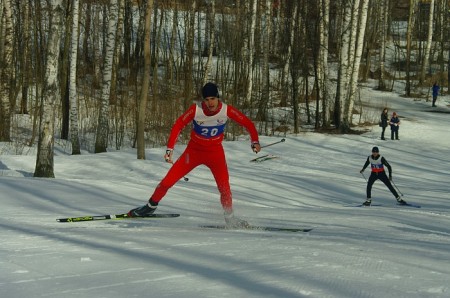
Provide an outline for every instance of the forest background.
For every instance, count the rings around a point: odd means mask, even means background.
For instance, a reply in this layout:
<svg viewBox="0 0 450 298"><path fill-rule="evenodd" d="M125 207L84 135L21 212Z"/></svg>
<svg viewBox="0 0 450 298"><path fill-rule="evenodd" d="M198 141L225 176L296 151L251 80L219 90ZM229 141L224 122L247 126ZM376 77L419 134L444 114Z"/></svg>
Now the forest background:
<svg viewBox="0 0 450 298"><path fill-rule="evenodd" d="M52 0L42 1L0 0L0 142L8 142L17 155L37 143L35 177L54 177L53 162L55 141L70 146L72 154L81 154L82 150L99 153L124 147L137 148L137 159L145 159L145 147L163 146L174 120L193 102L200 99L199 90L206 81L214 81L219 85L224 101L242 110L253 119L262 135L299 133L301 128L327 132L352 133L352 126L378 122L379 115L367 115L359 100L358 83L370 78L378 80L377 90L392 91L395 84L404 84L405 96L429 101L431 85L436 81L441 87L441 94L448 93L450 77L450 0L335 0L294 1L252 0L248 1L152 0ZM241 127L230 125L226 138L232 140L242 133ZM185 131L179 142L188 140Z"/></svg>

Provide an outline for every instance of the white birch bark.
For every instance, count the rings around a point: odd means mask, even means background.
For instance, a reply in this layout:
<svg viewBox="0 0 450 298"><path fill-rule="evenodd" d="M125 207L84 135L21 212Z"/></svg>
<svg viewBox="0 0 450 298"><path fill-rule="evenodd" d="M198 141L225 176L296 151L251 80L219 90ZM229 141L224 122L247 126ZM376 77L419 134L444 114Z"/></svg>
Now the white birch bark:
<svg viewBox="0 0 450 298"><path fill-rule="evenodd" d="M434 5L435 1L434 0L430 0L430 8L429 17L428 28L427 41L426 43L424 57L421 69L420 80L419 84L423 83L425 79L425 74L427 69L429 65L431 48L433 36L433 27L434 21L433 23L434 15Z"/></svg>
<svg viewBox="0 0 450 298"><path fill-rule="evenodd" d="M112 72L114 57L118 15L118 0L111 0L109 6L109 17L105 59L102 77L102 89L97 129L96 134L95 153L101 153L107 151L109 127L109 106Z"/></svg>
<svg viewBox="0 0 450 298"><path fill-rule="evenodd" d="M178 23L179 22L178 17L178 10L177 6L176 1L171 1L171 4L173 8L172 19L172 23L170 35L170 41L169 54L168 63L167 78L171 80L175 79L174 78L175 58L174 50L176 49L176 42Z"/></svg>
<svg viewBox="0 0 450 298"><path fill-rule="evenodd" d="M262 40L263 44L263 56L262 79L262 89L261 98L258 106L258 110L257 119L266 121L266 116L267 106L270 100L270 91L269 93L270 85L269 60L271 37L271 23L272 25L271 16L271 0L265 0L264 25L265 29L262 34L263 36Z"/></svg>
<svg viewBox="0 0 450 298"><path fill-rule="evenodd" d="M380 51L379 62L380 74L378 84L378 90L386 90L385 77L385 53L387 34L387 24L388 18L389 0L380 0L379 5L381 19L380 20L379 39L380 37Z"/></svg>
<svg viewBox="0 0 450 298"><path fill-rule="evenodd" d="M54 178L54 151L53 153L54 144L55 104L60 101L60 95L58 79L59 56L59 52L61 40L62 18L63 11L62 0L51 0L49 3L49 12L51 16L51 21L48 44L47 55L47 61L45 74L44 87L41 106L41 114L39 128L38 149L34 177L41 177Z"/></svg>
<svg viewBox="0 0 450 298"><path fill-rule="evenodd" d="M349 126L352 122L353 109L357 87L361 57L362 53L367 19L368 6L369 0L361 0L361 7L361 11L359 8L359 4L355 10L361 12L359 16L356 16L355 20L357 20L354 24L356 30L358 30L357 35L357 39L355 40L356 46L351 45L354 50L353 61L351 61L352 68L351 71L351 76L348 89L349 91L347 98L347 104L346 111L343 113L347 115L346 122ZM357 0L358 3L360 0Z"/></svg>
<svg viewBox="0 0 450 298"><path fill-rule="evenodd" d="M71 42L70 57L69 80L69 91L70 113L70 139L72 146L72 153L73 155L82 153L81 152L79 136L78 113L77 86L76 80L77 68L77 61L78 47L79 37L78 33L79 25L79 11L80 5L79 0L73 0L72 25L72 33Z"/></svg>
<svg viewBox="0 0 450 298"><path fill-rule="evenodd" d="M255 40L256 24L257 4L257 0L252 0L252 6L249 12L251 23L250 21L250 26L248 31L249 39L248 44L246 48L247 53L246 54L247 59L246 60L248 72L247 73L248 76L247 81L246 99L245 102L250 103L251 102L253 86L253 68L254 54Z"/></svg>
<svg viewBox="0 0 450 298"><path fill-rule="evenodd" d="M296 19L298 7L298 3L294 1L293 6L292 14L291 16L290 23L289 42L284 60L285 63L282 71L282 75L283 81L288 81L290 70L290 63L292 56L292 49L294 45L295 35L295 29L297 25L296 23ZM284 94L285 97L288 94Z"/></svg>
<svg viewBox="0 0 450 298"><path fill-rule="evenodd" d="M341 33L341 42L339 46L339 55L337 96L335 104L335 120L340 122L334 124L340 127L342 123L342 121L345 117L343 112L346 96L346 91L348 86L349 76L348 70L349 66L349 58L351 27L351 13L352 7L346 6L342 6L342 19L340 27Z"/></svg>
<svg viewBox="0 0 450 298"><path fill-rule="evenodd" d="M355 54L356 56L355 50L358 31L359 12L360 2L362 0L351 0L352 4L351 12L350 27L350 39L348 45L349 45L348 50L348 55L347 74L349 86L351 84L351 80L353 75L354 67L353 69L355 58ZM349 97L349 91L348 87L346 90L346 102Z"/></svg>
<svg viewBox="0 0 450 298"><path fill-rule="evenodd" d="M322 100L323 126L328 127L330 122L330 115L328 93L328 76L329 78L328 69L328 36L329 14L329 0L319 0L319 12L320 16L319 31L319 40L320 44L319 53L319 66L317 67L318 71L318 78L319 82L320 94Z"/></svg>

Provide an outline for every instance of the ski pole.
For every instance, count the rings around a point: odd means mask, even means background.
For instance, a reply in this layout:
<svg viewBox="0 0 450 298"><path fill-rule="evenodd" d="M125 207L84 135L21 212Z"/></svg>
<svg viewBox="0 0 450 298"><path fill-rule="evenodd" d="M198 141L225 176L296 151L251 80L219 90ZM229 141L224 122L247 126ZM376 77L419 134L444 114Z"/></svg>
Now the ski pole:
<svg viewBox="0 0 450 298"><path fill-rule="evenodd" d="M189 181L189 178L185 176L183 176L184 181L187 181L185 182ZM172 164L173 167L174 162L172 161L168 161L170 160L166 159L166 162L170 162L168 163ZM168 149L166 152L167 154Z"/></svg>
<svg viewBox="0 0 450 298"><path fill-rule="evenodd" d="M363 177L367 183L367 179L363 173L364 172L360 172Z"/></svg>
<svg viewBox="0 0 450 298"><path fill-rule="evenodd" d="M267 147L280 143L285 142L285 139L284 138L279 141L275 142L262 146L260 147L263 148Z"/></svg>
<svg viewBox="0 0 450 298"><path fill-rule="evenodd" d="M396 185L394 181L392 179L391 181L392 183L398 192L401 196L405 196L403 194Z"/></svg>

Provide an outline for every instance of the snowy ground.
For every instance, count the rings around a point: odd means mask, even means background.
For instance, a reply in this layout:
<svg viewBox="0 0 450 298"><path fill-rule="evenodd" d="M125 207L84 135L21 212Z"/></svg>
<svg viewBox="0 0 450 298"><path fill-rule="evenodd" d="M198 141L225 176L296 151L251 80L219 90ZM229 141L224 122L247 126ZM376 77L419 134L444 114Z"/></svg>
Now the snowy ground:
<svg viewBox="0 0 450 298"><path fill-rule="evenodd" d="M400 141L381 141L378 126L363 135L328 135L309 133L286 137L287 142L266 148L261 154L276 154L281 158L257 164L248 161L255 157L246 140L225 143L234 197L235 213L253 224L286 227L314 227L310 233L298 233L202 229L199 225L224 223L216 188L211 175L206 168L198 168L188 175L189 182L180 181L160 203L159 213L181 213L180 217L171 219L119 220L75 223L59 223L54 219L62 217L125 212L144 203L169 167L163 160L164 148L147 150L147 161L138 161L134 150L74 156L58 151L55 161L56 179L34 179L35 156L0 155L0 297L210 297L450 297L450 258L449 143L450 109L440 100L441 107L432 109L429 103L400 98L394 94L365 90L363 95L377 108L387 103L391 111L397 111L401 117ZM375 144L392 165L394 181L408 202L421 205L421 209L396 206L395 199L379 181L373 187L373 202L379 205L366 208L352 207L364 202L366 182L359 172ZM277 141L279 137L262 137L262 145ZM177 146L176 153L180 153L184 146Z"/></svg>

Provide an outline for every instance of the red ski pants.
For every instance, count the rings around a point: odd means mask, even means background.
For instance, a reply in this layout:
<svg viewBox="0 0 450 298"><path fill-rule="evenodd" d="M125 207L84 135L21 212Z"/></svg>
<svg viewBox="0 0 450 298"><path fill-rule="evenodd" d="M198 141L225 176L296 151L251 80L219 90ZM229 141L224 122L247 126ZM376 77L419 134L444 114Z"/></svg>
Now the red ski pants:
<svg viewBox="0 0 450 298"><path fill-rule="evenodd" d="M190 142L185 150L176 162L175 162L166 175L158 185L150 199L157 204L160 201L171 187L184 176L199 165L205 165L210 169L213 175L220 193L220 199L222 207L226 211L232 211L232 195L229 182L229 175L223 147L221 144L205 148L193 142Z"/></svg>

